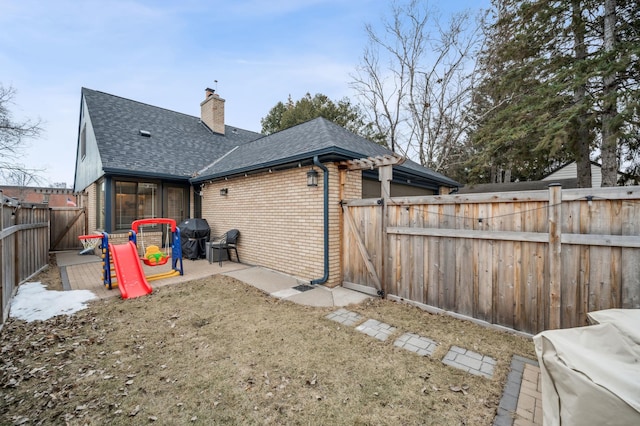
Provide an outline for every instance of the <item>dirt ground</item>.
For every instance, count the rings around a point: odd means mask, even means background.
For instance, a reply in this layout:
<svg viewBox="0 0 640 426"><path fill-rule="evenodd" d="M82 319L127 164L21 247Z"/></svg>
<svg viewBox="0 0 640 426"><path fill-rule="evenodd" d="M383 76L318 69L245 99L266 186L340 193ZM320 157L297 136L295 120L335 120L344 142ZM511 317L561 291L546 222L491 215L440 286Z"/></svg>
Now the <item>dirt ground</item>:
<svg viewBox="0 0 640 426"><path fill-rule="evenodd" d="M369 318L377 319L398 327L397 334L384 343L325 318L332 309L311 308L275 299L246 284L222 275L158 289L152 295L131 300L111 299L91 302L89 308L75 314L30 323L10 318L0 333L0 424L169 424L307 424L401 425L406 424L464 425L490 425L494 418L513 353L535 359L532 341L445 316L429 314L416 308L384 300L376 300L347 308ZM440 361L451 345L457 345L494 357L498 361L493 380L474 376L446 366ZM440 344L432 357L423 357L393 346L393 339L408 331L434 339ZM57 288L61 276L54 265L34 279Z"/></svg>

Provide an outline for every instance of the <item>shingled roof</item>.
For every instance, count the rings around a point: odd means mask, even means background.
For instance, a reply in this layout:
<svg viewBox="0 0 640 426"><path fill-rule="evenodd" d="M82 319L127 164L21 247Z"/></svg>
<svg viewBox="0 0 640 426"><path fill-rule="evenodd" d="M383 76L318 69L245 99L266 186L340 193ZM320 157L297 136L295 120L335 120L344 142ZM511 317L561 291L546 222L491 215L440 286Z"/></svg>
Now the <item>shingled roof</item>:
<svg viewBox="0 0 640 426"><path fill-rule="evenodd" d="M193 182L203 181L270 168L276 169L298 164L308 164L315 155L322 161L339 161L392 154L390 150L361 137L322 117L318 117L312 120L284 130L258 139L229 151L225 157L199 172ZM414 178L421 178L447 186L460 186L457 182L411 161L406 161L403 165L394 167L396 171Z"/></svg>
<svg viewBox="0 0 640 426"><path fill-rule="evenodd" d="M317 118L268 136L230 126L225 126L225 134L214 133L203 123L200 118L89 89L83 88L82 93L95 134L104 172L129 176L147 176L168 179L185 180L190 179L194 183L269 169L279 169L301 164L309 165L315 155L322 161L337 161L391 154L390 150L357 135L323 118ZM396 174L417 183L421 182L433 186L460 186L457 182L411 161L406 161L403 165L394 167ZM141 132L148 132L150 137L143 136Z"/></svg>
<svg viewBox="0 0 640 426"><path fill-rule="evenodd" d="M211 163L212 159L219 158L231 149L261 137L261 134L225 125L225 135L216 134L201 122L200 118L89 89L83 87L82 92L94 130L104 172L136 176L155 176L163 178L187 179L199 170ZM141 136L141 131L150 132L150 137Z"/></svg>

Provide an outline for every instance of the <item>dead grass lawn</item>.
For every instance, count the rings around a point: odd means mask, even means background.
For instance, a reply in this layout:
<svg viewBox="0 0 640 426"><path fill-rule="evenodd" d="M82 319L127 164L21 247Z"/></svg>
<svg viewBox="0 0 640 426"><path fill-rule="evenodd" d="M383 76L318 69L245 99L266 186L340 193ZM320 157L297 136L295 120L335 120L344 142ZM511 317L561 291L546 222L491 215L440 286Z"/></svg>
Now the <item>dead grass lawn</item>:
<svg viewBox="0 0 640 426"><path fill-rule="evenodd" d="M0 334L0 424L235 424L383 424L489 425L493 420L513 353L534 359L533 344L525 339L388 301L378 300L348 308L368 318L378 319L399 328L396 334L385 343L324 318L332 309L310 308L274 299L252 287L228 277L218 276L159 289L149 296L126 301L115 299L92 302L89 308L70 317L62 316L43 322L27 323L10 319ZM493 380L477 377L446 366L439 361L453 344L495 357L498 362ZM440 344L433 358L422 357L393 346L393 339L408 331L435 339ZM466 394L450 390L467 384Z"/></svg>

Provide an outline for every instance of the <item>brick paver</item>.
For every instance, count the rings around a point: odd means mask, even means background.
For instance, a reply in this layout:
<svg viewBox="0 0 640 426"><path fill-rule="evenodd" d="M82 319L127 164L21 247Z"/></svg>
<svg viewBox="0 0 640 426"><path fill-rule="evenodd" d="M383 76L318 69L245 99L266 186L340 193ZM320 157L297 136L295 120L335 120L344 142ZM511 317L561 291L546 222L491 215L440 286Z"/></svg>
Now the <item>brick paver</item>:
<svg viewBox="0 0 640 426"><path fill-rule="evenodd" d="M414 352L422 356L431 356L436 348L438 343L426 337L423 337L413 333L406 333L394 341L394 346L396 346Z"/></svg>
<svg viewBox="0 0 640 426"><path fill-rule="evenodd" d="M497 361L491 357L463 348L456 346L452 346L442 361L443 363L452 367L457 368L475 375L481 376L489 378L493 377L494 369Z"/></svg>
<svg viewBox="0 0 640 426"><path fill-rule="evenodd" d="M539 368L529 364L525 364L522 377L521 388L517 404L516 411L517 416L513 425L531 426L542 425L542 405L541 382L541 376Z"/></svg>
<svg viewBox="0 0 640 426"><path fill-rule="evenodd" d="M356 327L356 330L360 331L370 336L382 341L386 341L390 335L396 331L396 328L390 325L373 319L369 319L360 325Z"/></svg>
<svg viewBox="0 0 640 426"><path fill-rule="evenodd" d="M542 403L540 370L536 362L516 355L512 358L510 369L499 406L493 424L495 426L538 426L542 425Z"/></svg>
<svg viewBox="0 0 640 426"><path fill-rule="evenodd" d="M363 317L357 313L349 311L345 309L341 308L327 315L326 318L340 323L347 326L352 326L361 321Z"/></svg>

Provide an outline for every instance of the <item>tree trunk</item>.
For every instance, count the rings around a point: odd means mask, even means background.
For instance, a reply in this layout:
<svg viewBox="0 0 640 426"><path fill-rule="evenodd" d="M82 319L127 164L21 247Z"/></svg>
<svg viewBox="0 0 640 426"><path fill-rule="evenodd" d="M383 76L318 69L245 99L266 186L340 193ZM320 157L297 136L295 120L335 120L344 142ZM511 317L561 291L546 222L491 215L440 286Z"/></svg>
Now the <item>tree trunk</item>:
<svg viewBox="0 0 640 426"><path fill-rule="evenodd" d="M573 136L573 151L577 166L578 187L585 188L591 186L590 144L590 139L589 130L587 126L586 114L587 108L586 104L587 90L585 84L581 84L574 90L574 100L576 104L582 106L582 110L576 121L577 127ZM582 0L572 0L572 20L571 25L574 36L574 49L576 64L586 61L587 56L587 51L585 43L585 34L586 32L584 19L582 15ZM578 65L576 68L581 69Z"/></svg>
<svg viewBox="0 0 640 426"><path fill-rule="evenodd" d="M602 186L616 186L617 182L617 172L618 168L617 159L617 129L615 124L617 115L617 88L616 75L615 71L609 71L603 78L603 102L602 125L602 144L601 148L602 164ZM604 51L605 57L609 55L615 50L616 0L605 0L604 5Z"/></svg>

